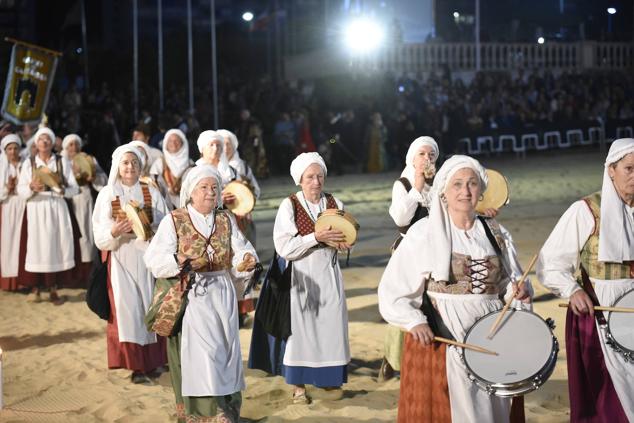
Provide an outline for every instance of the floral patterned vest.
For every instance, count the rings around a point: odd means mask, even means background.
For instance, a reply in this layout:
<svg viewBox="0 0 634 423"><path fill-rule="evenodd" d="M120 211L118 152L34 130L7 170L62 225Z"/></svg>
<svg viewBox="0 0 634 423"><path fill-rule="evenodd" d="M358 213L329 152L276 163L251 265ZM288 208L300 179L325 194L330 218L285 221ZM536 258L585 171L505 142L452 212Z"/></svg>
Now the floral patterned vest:
<svg viewBox="0 0 634 423"><path fill-rule="evenodd" d="M232 264L233 252L231 246L231 237L232 233L231 222L227 211L223 210L216 210L215 219L215 227L214 231L209 238L204 237L201 233L196 230L191 219L187 208L179 208L172 211L171 215L175 226L178 242L177 252L179 264L186 259L194 261L201 260L207 263L196 271L201 272L205 272L227 270L231 268ZM207 246L211 246L213 253L211 260L207 251Z"/></svg>
<svg viewBox="0 0 634 423"><path fill-rule="evenodd" d="M603 280L608 280L634 278L634 261L622 263L600 262L598 260L600 221L601 199L601 192L597 192L583 198L592 213L595 222L594 229L581 251L580 258L581 263L591 278Z"/></svg>

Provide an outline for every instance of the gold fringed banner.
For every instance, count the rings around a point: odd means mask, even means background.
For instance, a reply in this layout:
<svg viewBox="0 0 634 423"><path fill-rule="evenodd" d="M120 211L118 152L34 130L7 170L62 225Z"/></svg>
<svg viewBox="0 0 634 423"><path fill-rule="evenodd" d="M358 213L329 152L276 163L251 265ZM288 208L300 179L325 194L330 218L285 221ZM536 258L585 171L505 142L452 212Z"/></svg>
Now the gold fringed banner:
<svg viewBox="0 0 634 423"><path fill-rule="evenodd" d="M1 112L2 116L16 124L35 124L41 121L47 104L50 91L54 78L58 58L61 53L17 40L6 38L5 40L14 43L5 89Z"/></svg>

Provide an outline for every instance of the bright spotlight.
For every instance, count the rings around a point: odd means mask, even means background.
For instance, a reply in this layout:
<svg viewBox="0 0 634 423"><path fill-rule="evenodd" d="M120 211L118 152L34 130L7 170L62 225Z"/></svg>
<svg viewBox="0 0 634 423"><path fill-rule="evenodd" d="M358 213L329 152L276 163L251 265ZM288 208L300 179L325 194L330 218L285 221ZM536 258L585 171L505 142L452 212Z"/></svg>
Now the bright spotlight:
<svg viewBox="0 0 634 423"><path fill-rule="evenodd" d="M460 15L459 12L455 11L453 12L453 16L455 19L459 19Z"/></svg>
<svg viewBox="0 0 634 423"><path fill-rule="evenodd" d="M612 7L608 7L610 8L607 8L607 12L611 15L615 14L617 12L616 8Z"/></svg>
<svg viewBox="0 0 634 423"><path fill-rule="evenodd" d="M252 12L246 11L248 12L243 13L242 18L244 21L249 22L254 18L254 16Z"/></svg>
<svg viewBox="0 0 634 423"><path fill-rule="evenodd" d="M352 52L359 53L369 52L379 47L383 40L384 36L383 28L375 22L368 19L360 19L350 23L345 32L345 42L347 46Z"/></svg>
<svg viewBox="0 0 634 423"><path fill-rule="evenodd" d="M544 44L545 40L544 37L539 37L537 41L539 45L540 44Z"/></svg>

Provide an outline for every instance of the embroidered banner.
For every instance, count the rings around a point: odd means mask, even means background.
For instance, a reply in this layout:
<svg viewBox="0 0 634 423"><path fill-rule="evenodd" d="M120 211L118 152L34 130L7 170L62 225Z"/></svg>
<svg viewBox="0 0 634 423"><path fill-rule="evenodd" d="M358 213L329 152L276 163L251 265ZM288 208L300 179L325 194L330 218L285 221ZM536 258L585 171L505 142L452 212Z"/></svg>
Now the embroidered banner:
<svg viewBox="0 0 634 423"><path fill-rule="evenodd" d="M16 124L32 124L41 122L47 103L50 91L53 82L58 59L61 53L12 39L6 39L14 44L5 89L1 112L3 117Z"/></svg>

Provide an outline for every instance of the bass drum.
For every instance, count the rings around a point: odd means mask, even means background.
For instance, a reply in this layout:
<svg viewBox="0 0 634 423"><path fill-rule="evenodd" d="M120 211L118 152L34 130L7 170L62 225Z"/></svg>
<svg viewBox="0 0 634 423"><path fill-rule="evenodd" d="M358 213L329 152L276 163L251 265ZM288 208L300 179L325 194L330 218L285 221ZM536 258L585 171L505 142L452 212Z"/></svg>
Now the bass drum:
<svg viewBox="0 0 634 423"><path fill-rule="evenodd" d="M634 313L624 312L610 312L608 318L606 335L608 339L608 343L612 348L623 356L626 362L634 363ZM615 301L614 307L634 308L634 290L630 290Z"/></svg>

